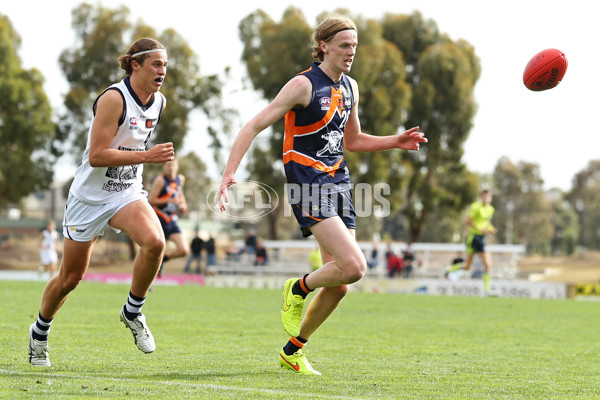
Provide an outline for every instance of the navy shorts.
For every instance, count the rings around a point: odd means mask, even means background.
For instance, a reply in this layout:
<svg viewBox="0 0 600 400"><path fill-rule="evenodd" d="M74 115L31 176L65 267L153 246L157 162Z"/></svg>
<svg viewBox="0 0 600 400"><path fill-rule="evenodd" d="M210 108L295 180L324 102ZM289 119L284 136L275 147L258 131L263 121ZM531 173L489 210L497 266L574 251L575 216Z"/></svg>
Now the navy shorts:
<svg viewBox="0 0 600 400"><path fill-rule="evenodd" d="M485 252L485 235L475 234L470 233L467 239L467 254L481 253Z"/></svg>
<svg viewBox="0 0 600 400"><path fill-rule="evenodd" d="M335 217L340 217L347 228L352 229L356 229L355 219L356 215L352 201L352 194L350 190L338 192L329 192L317 189L313 190L288 190L288 198L294 214L300 226L304 238L313 235L309 227L328 218Z"/></svg>
<svg viewBox="0 0 600 400"><path fill-rule="evenodd" d="M170 235L178 233L182 233L179 227L175 218L171 219L171 221L167 222L160 217L159 216L159 220L161 224L164 234L165 238L169 238Z"/></svg>

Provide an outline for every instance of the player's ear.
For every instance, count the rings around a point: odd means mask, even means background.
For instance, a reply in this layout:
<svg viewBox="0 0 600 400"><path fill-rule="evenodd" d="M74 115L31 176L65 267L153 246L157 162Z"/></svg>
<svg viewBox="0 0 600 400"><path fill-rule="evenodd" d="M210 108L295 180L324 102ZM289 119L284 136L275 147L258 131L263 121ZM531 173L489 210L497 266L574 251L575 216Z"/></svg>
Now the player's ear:
<svg viewBox="0 0 600 400"><path fill-rule="evenodd" d="M327 53L327 43L323 41L320 41L320 47L321 51L325 54Z"/></svg>
<svg viewBox="0 0 600 400"><path fill-rule="evenodd" d="M132 59L131 63L132 71L135 71L139 69L140 65L137 60L133 59Z"/></svg>

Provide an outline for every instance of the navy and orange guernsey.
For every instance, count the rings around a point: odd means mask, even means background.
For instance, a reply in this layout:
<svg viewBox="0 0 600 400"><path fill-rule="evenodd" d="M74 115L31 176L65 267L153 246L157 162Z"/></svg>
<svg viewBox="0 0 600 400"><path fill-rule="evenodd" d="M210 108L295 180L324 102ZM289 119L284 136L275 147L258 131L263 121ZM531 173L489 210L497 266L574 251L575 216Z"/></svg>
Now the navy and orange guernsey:
<svg viewBox="0 0 600 400"><path fill-rule="evenodd" d="M172 180L165 174L163 175L164 181L164 185L159 194L159 200L165 200L171 198L178 198L182 192L181 182L179 176ZM174 219L176 220L179 208L174 202L168 202L161 206L153 206L153 207L159 218L168 224Z"/></svg>
<svg viewBox="0 0 600 400"><path fill-rule="evenodd" d="M335 82L324 73L319 67L320 63L313 62L311 68L298 74L306 77L311 81L313 89L313 95L308 107L290 110L285 116L285 133L283 149L283 157L284 167L288 183L315 185L321 186L327 184L329 192L345 191L350 189L350 177L343 155L343 147L344 129L350 115L354 101L351 85L348 78L343 74L339 82ZM337 188L331 191L331 187Z"/></svg>

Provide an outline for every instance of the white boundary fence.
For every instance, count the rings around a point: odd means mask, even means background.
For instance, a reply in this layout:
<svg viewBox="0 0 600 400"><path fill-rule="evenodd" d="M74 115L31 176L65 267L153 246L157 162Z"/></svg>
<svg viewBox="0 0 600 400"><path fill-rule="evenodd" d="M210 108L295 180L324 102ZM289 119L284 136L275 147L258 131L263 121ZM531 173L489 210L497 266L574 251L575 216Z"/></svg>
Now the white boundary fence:
<svg viewBox="0 0 600 400"><path fill-rule="evenodd" d="M262 241L263 246L267 249L269 260L268 266L257 267L253 265L253 260L248 254L242 254L238 257L227 259L219 265L211 269L217 274L256 275L266 275L295 276L301 273L310 273L308 258L309 252L317 246L317 241L311 238L305 240ZM458 252L465 254L465 245L458 243L413 243L411 247L416 257L412 277L417 278L440 278ZM521 245L487 244L485 249L490 253L492 261L492 277L496 279L516 279L518 274L518 258L525 253L525 246ZM388 244L383 242L376 245L378 250L376 266L368 271L368 276L385 277L386 273L386 267L385 254L388 249ZM400 255L407 249L407 242L390 242L389 246L395 253ZM359 242L359 246L363 251L367 260L370 260L373 243L367 242ZM476 272L482 267L477 256L471 269ZM236 248L240 249L244 248L244 242L239 240L233 243Z"/></svg>

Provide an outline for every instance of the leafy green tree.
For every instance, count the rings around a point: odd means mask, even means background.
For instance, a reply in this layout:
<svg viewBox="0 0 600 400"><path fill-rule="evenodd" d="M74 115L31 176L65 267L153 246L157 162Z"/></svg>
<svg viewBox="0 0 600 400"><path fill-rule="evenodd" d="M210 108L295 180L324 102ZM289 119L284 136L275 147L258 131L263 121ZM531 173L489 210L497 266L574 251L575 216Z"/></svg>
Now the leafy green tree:
<svg viewBox="0 0 600 400"><path fill-rule="evenodd" d="M525 244L528 253L549 254L551 241L554 235L554 228L552 223L549 204L546 200L539 165L534 163L520 162L515 165L506 157L502 157L496 165L493 176L496 188L492 203L496 209L495 224L499 241Z"/></svg>
<svg viewBox="0 0 600 400"><path fill-rule="evenodd" d="M207 132L213 139L209 145L218 151L220 144L217 137L217 132L227 130L230 125L229 116L232 110L226 110L221 103L222 82L218 76L201 76L197 57L186 41L174 29L168 29L159 34L140 20L135 24L129 23L130 15L129 9L124 6L113 9L90 5L84 3L73 10L72 26L78 39L77 45L62 52L59 62L71 87L63 100L67 112L61 116L59 125L61 133L79 152L85 147L92 105L98 94L110 84L121 80L125 75L119 67L117 59L133 41L143 37L152 37L164 44L168 51L169 63L166 80L161 90L167 99L168 105L157 128L156 142L172 141L176 149L181 148L185 136L190 128L189 115L192 110L199 109L209 117Z"/></svg>
<svg viewBox="0 0 600 400"><path fill-rule="evenodd" d="M455 173L450 168L447 175L438 177L445 189L438 193L438 204L444 205L430 210L424 224L424 228L421 232L420 237L421 241L428 242L464 242L466 232L465 229L465 210L477 197L478 188L482 185L482 178L476 174L468 171L461 165L457 165L459 172Z"/></svg>
<svg viewBox="0 0 600 400"><path fill-rule="evenodd" d="M207 166L205 162L192 151L184 156L179 158L180 171L185 177L185 194L188 205L189 211L206 211L206 207L207 203L206 198L209 192L215 185L207 174Z"/></svg>
<svg viewBox="0 0 600 400"><path fill-rule="evenodd" d="M600 223L600 160L591 160L588 164L586 168L577 173L574 178L571 191L567 194L567 198L573 209L577 212L579 223L579 245L596 250L600 249L600 231L598 227Z"/></svg>
<svg viewBox="0 0 600 400"><path fill-rule="evenodd" d="M579 222L577 213L570 203L566 200L565 195L562 191L555 190L549 192L550 197L550 216L552 224L554 228L554 234L551 241L551 251L553 255L563 254L570 255L575 253L579 235Z"/></svg>
<svg viewBox="0 0 600 400"><path fill-rule="evenodd" d="M476 108L473 97L473 89L480 72L479 61L470 45L464 41L453 42L445 35L439 33L434 21L424 21L419 12L412 15L388 15L380 22L353 16L359 30L359 45L356 58L350 75L358 81L361 90L360 119L363 131L378 135L391 135L414 125L420 125L431 140L420 152L393 151L376 153L357 153L345 152L354 183L389 183L391 191L390 198L392 211L400 209L403 217L407 219L409 241L417 241L431 211L438 210L445 215L451 215L452 208L464 208L476 193L474 181L461 161L463 144L468 135ZM310 36L312 29L298 9L289 7L278 24L261 10L254 11L240 23L240 36L244 44L243 58L252 84L270 101L293 75L307 68L312 61ZM283 136L283 123L273 125L266 147L250 159L249 172L258 173L253 168L256 163L276 168L263 168L263 174L252 175L258 180L273 183L272 187L280 189L285 181L280 162ZM372 215L366 224L370 227L381 226L381 220ZM335 12L349 15L349 11L340 9Z"/></svg>
<svg viewBox="0 0 600 400"><path fill-rule="evenodd" d="M37 190L47 188L52 181L53 175L53 165L56 159L57 152L53 145L55 134L55 124L52 119L52 110L43 88L44 78L37 69L26 70L22 68L18 52L21 40L8 18L0 13L0 142L4 145L0 146L0 208L12 204L18 204L24 197Z"/></svg>
<svg viewBox="0 0 600 400"><path fill-rule="evenodd" d="M407 71L406 82L412 87L412 94L404 125L408 127L419 125L430 141L417 152L401 152L402 160L410 165L406 189L402 193L402 214L409 220L409 241L418 241L424 225L436 222L428 218L431 213L449 214L466 207L476 192L476 180L467 170L462 161L464 143L468 137L477 107L473 95L475 85L480 75L480 63L473 46L464 40L452 41L447 35L440 33L434 21L424 19L418 11L410 15L386 14L382 22L383 37L397 47L404 56Z"/></svg>

